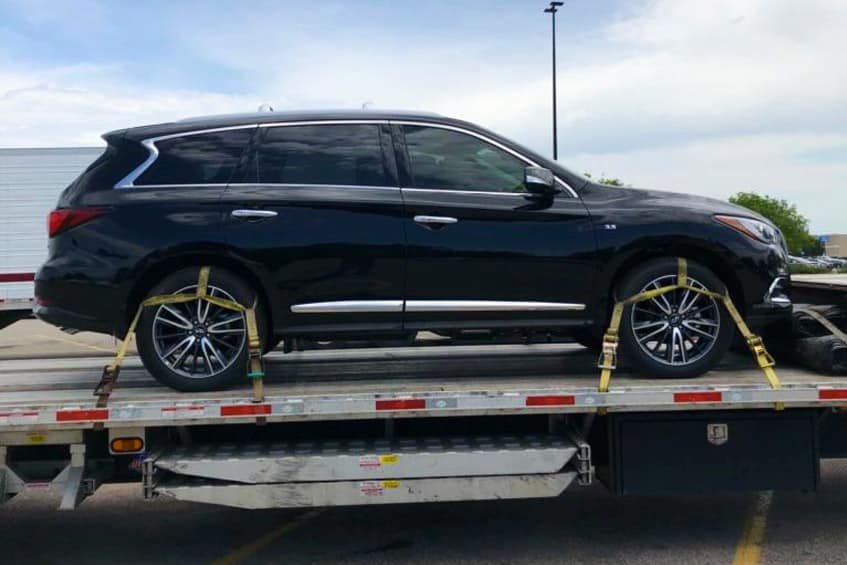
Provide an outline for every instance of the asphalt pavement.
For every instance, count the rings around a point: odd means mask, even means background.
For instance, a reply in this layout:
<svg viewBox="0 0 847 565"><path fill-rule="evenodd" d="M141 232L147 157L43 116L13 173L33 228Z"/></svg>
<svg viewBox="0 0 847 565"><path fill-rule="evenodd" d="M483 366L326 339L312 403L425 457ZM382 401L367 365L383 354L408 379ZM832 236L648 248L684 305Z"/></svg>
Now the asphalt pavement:
<svg viewBox="0 0 847 565"><path fill-rule="evenodd" d="M72 335L64 332L55 327L35 319L26 319L17 322L6 328L0 329L0 360L25 359L46 359L75 357L108 356L113 355L118 343L112 336L87 332L80 332ZM135 352L134 343L129 351Z"/></svg>
<svg viewBox="0 0 847 565"><path fill-rule="evenodd" d="M166 499L144 502L137 486L107 485L71 513L54 510L59 500L39 493L26 493L0 508L0 563L252 563L325 563L534 564L555 563L618 564L767 564L844 563L847 547L844 531L847 526L847 463L827 461L823 468L821 489L816 493L775 492L763 510L761 494L672 497L613 497L599 485L573 488L557 499L335 508L316 510L282 510L250 511L191 504ZM750 537L750 524L758 524L763 537L760 555Z"/></svg>

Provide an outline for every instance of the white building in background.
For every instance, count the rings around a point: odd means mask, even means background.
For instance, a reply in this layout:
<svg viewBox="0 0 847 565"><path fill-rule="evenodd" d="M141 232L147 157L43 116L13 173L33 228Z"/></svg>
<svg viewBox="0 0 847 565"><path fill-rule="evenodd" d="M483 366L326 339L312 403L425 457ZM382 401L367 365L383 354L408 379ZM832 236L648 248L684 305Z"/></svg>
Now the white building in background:
<svg viewBox="0 0 847 565"><path fill-rule="evenodd" d="M102 146L81 148L42 148L34 149L0 148L0 313L12 310L30 310L32 305L34 273L47 257L47 215L55 206L60 192L103 152Z"/></svg>

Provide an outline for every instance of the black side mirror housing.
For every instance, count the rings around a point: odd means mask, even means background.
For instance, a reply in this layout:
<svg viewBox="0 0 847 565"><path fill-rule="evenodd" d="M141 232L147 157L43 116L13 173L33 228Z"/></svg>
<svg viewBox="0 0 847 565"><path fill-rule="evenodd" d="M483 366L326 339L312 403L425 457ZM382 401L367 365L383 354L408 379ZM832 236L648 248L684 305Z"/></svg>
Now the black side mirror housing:
<svg viewBox="0 0 847 565"><path fill-rule="evenodd" d="M530 166L525 168L524 183L527 190L532 194L543 196L551 196L559 192L556 183L555 175L548 169L541 167L534 167Z"/></svg>

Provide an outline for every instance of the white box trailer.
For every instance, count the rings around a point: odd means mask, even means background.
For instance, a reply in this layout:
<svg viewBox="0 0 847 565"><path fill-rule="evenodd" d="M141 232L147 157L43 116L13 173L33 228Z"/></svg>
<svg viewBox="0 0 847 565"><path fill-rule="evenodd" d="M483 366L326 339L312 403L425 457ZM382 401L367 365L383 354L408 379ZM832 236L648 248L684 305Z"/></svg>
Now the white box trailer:
<svg viewBox="0 0 847 565"><path fill-rule="evenodd" d="M61 191L104 151L102 147L79 148L0 148L0 327L22 317L29 316L33 305L33 280L35 272L47 258L47 215L55 206Z"/></svg>

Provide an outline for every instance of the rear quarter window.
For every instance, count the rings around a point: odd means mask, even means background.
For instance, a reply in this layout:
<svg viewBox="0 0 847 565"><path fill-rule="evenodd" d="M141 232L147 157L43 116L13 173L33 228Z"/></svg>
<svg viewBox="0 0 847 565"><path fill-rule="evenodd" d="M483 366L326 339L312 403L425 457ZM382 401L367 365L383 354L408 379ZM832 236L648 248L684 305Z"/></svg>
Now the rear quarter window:
<svg viewBox="0 0 847 565"><path fill-rule="evenodd" d="M203 184L224 184L229 182L250 140L255 128L246 128L234 130L188 135L161 140L155 143L159 155L149 168L134 181L135 186Z"/></svg>
<svg viewBox="0 0 847 565"><path fill-rule="evenodd" d="M122 137L110 137L107 140L108 145L102 154L93 162L63 191L59 201L59 206L69 206L82 194L89 192L111 189L130 172L143 163L147 158L149 154L147 150L137 142L127 140Z"/></svg>

